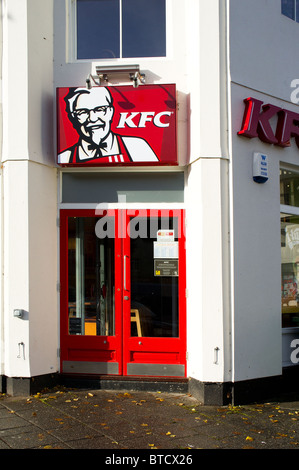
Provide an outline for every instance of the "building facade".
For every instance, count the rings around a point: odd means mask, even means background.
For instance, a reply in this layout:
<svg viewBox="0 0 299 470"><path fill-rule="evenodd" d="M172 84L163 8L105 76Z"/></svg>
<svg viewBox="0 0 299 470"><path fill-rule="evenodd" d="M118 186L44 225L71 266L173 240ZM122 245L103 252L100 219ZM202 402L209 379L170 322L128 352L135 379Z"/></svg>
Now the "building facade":
<svg viewBox="0 0 299 470"><path fill-rule="evenodd" d="M271 396L296 369L299 341L297 295L298 198L299 144L299 80L296 66L299 13L294 0L156 0L151 2L130 0L97 1L69 0L2 0L1 212L0 369L2 391L13 394L26 393L49 382L60 380L92 380L107 387L152 387L187 388L204 403L227 404L253 398L264 388ZM111 146L118 134L118 148Z"/></svg>

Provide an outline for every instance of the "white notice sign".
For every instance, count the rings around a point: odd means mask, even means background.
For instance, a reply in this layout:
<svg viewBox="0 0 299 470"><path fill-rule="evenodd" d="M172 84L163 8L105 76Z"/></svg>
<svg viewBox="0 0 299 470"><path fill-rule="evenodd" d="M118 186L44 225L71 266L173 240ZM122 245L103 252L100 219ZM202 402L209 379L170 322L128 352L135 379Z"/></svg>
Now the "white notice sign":
<svg viewBox="0 0 299 470"><path fill-rule="evenodd" d="M154 242L154 258L160 258L160 259L164 258L168 258L177 259L178 257L178 242L172 241L173 242L168 242L162 241L164 242Z"/></svg>

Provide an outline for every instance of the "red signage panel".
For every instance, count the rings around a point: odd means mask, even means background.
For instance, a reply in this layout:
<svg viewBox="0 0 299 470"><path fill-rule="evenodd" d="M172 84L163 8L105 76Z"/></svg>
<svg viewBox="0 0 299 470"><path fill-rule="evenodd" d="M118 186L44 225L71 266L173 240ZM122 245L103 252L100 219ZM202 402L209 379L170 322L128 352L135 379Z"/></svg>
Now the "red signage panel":
<svg viewBox="0 0 299 470"><path fill-rule="evenodd" d="M143 85L136 88L132 86L97 86L90 89L84 88L57 88L57 163L62 166L156 165L177 165L176 130L176 88L174 84L167 85Z"/></svg>

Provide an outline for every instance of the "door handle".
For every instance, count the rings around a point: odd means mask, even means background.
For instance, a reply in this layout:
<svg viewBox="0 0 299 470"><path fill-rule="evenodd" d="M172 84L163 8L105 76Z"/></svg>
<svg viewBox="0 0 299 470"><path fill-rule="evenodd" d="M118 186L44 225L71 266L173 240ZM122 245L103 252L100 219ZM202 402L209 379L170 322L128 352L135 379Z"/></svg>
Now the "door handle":
<svg viewBox="0 0 299 470"><path fill-rule="evenodd" d="M126 263L127 257L128 256L124 255L124 260L123 265L124 271L123 276L124 274L124 290L127 290L127 286L126 284L127 278L126 280L127 268Z"/></svg>
<svg viewBox="0 0 299 470"><path fill-rule="evenodd" d="M124 296L124 300L129 300L129 296Z"/></svg>

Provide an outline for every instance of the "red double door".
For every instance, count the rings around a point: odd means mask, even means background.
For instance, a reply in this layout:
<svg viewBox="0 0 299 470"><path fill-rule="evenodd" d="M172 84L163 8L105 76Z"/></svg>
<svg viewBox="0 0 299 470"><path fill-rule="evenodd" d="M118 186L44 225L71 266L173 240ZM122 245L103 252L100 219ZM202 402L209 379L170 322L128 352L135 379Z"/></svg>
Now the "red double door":
<svg viewBox="0 0 299 470"><path fill-rule="evenodd" d="M80 374L173 377L186 377L186 311L185 302L186 276L185 255L184 210L101 210L97 211L77 210L62 210L60 214L60 267L61 300L60 305L61 327L61 373Z"/></svg>

